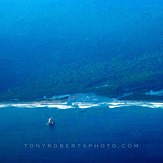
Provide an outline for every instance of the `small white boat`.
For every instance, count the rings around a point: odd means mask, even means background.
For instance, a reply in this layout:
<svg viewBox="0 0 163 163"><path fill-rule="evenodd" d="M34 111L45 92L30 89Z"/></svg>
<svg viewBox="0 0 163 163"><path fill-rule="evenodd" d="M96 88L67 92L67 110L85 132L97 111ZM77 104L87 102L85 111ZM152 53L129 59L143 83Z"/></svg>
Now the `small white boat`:
<svg viewBox="0 0 163 163"><path fill-rule="evenodd" d="M56 123L52 120L54 119L52 117L48 119L47 125L54 125Z"/></svg>

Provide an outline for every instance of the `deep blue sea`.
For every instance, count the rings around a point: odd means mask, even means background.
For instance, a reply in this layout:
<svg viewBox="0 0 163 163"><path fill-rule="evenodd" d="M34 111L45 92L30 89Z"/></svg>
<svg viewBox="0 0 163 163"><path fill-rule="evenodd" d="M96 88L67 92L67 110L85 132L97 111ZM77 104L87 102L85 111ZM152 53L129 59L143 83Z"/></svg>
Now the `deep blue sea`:
<svg viewBox="0 0 163 163"><path fill-rule="evenodd" d="M0 162L4 163L41 162L70 163L158 163L163 162L163 100L161 101L163 94L163 0L0 0ZM106 97L119 97L126 96L126 92L133 95L133 101L125 101ZM51 126L46 124L50 117L54 117L55 125ZM160 101L144 101L146 96L157 99L158 95ZM104 96L98 96L94 94L100 94ZM137 92L136 96L132 91ZM136 99L142 99L140 102Z"/></svg>
<svg viewBox="0 0 163 163"><path fill-rule="evenodd" d="M45 101L30 102L26 103L19 102L7 104L1 104L0 115L0 143L0 162L55 162L59 163L76 162L102 162L106 163L127 162L141 163L148 162L163 162L163 117L163 103L159 102L127 101L118 101L114 99L109 99L91 94L76 94L61 102L56 101L51 102ZM46 125L49 117L53 117L55 121L55 125L53 126Z"/></svg>
<svg viewBox="0 0 163 163"><path fill-rule="evenodd" d="M80 91L84 88L96 83L98 85L97 81L105 85L105 80L112 77L109 76L110 72L115 70L116 75L120 69L116 70L117 64L113 65L113 69L110 70L105 64L103 69L97 69L103 62L117 59L124 62L124 66L131 62L130 66L132 71L132 60L138 61L141 56L149 56L147 58L151 64L155 63L154 68L151 71L159 70L159 62L156 64L156 59L152 61L148 59L151 55L158 54L161 59L163 48L162 44L163 32L163 8L163 4L162 0L108 0L110 1L102 0L44 0L1 0L0 3L0 92L17 87L30 85L34 91L42 96L50 93L55 95L56 90L58 94L63 94L65 90L69 93L81 87ZM66 87L72 87L73 86L63 86L72 82L75 87L72 91ZM142 72L147 71L150 67L145 68L141 67ZM97 78L96 72L100 75L100 79ZM60 88L61 92L56 88L56 84ZM148 61L143 57L143 63ZM83 85L86 80L88 85ZM135 66L139 67L139 61ZM81 74L81 71L85 71L85 74ZM80 86L76 85L79 81ZM91 63L95 64L94 68ZM139 73L140 69L135 72ZM73 68L73 75L71 72ZM56 89L52 90L54 86ZM38 91L42 88L44 90ZM66 84L66 78L68 81ZM80 80L82 80L83 86Z"/></svg>

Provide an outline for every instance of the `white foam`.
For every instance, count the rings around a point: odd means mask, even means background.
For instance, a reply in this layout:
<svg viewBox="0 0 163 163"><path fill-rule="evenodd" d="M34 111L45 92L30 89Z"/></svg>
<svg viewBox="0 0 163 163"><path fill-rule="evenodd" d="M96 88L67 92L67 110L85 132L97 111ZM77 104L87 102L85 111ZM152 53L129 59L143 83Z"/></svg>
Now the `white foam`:
<svg viewBox="0 0 163 163"><path fill-rule="evenodd" d="M5 104L0 104L0 108L5 108L10 106L11 105Z"/></svg>
<svg viewBox="0 0 163 163"><path fill-rule="evenodd" d="M121 101L113 99L104 98L99 96L97 96L90 94L91 95L85 94L74 95L73 97L63 101L54 100L52 101L46 100L40 101L22 102L18 101L20 102L6 103L2 103L0 104L0 108L12 107L21 108L48 108L65 109L78 108L82 109L93 108L101 107L116 108L133 106L137 106L149 108L163 108L163 102L156 102L130 101Z"/></svg>
<svg viewBox="0 0 163 163"><path fill-rule="evenodd" d="M88 103L77 102L72 104L79 107L78 108L84 109L87 108L98 107L99 105L100 104Z"/></svg>
<svg viewBox="0 0 163 163"><path fill-rule="evenodd" d="M115 108L129 106L137 106L151 108L163 108L163 103L151 102L144 102L130 101L124 101L126 102L122 101L117 101L119 102L110 102L109 104L109 108Z"/></svg>
<svg viewBox="0 0 163 163"><path fill-rule="evenodd" d="M111 104L109 107L110 108L119 108L121 106L116 105L112 106Z"/></svg>
<svg viewBox="0 0 163 163"><path fill-rule="evenodd" d="M55 105L48 105L45 107L52 108L64 109L68 109L73 108L73 106L65 105L57 105L53 104Z"/></svg>

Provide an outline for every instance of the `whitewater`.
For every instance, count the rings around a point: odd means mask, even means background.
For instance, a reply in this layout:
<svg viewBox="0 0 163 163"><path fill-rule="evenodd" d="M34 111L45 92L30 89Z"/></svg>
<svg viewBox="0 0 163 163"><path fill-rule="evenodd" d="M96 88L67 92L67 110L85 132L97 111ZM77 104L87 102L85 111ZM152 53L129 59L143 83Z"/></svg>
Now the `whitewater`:
<svg viewBox="0 0 163 163"><path fill-rule="evenodd" d="M77 108L81 109L92 108L97 108L106 107L111 109L116 108L124 107L137 106L151 108L163 108L163 102L144 101L140 101L132 100L133 101L125 100L120 100L109 98L102 96L98 96L92 93L88 94L71 94L56 96L51 97L53 98L48 98L44 97L43 99L39 99L32 101L22 102L24 101L5 102L1 102L0 104L0 108L12 107L25 108L45 108L66 109L70 109Z"/></svg>

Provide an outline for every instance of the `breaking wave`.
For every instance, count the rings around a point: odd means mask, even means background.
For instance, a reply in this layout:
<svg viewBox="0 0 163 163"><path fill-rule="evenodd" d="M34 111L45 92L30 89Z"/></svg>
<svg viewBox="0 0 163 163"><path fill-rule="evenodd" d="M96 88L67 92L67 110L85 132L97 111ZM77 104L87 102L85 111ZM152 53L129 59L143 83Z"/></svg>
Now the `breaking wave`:
<svg viewBox="0 0 163 163"><path fill-rule="evenodd" d="M21 102L20 101L4 103L0 103L0 108L12 107L21 108L49 108L66 109L70 109L77 108L81 109L92 108L98 108L105 107L111 109L125 107L136 106L150 108L163 108L163 103L161 102L156 102L136 101L121 101L114 99L109 98L101 96L98 96L94 94L73 94L75 95L71 95L53 96L52 98L48 98L44 97L41 101L41 99L35 101Z"/></svg>

